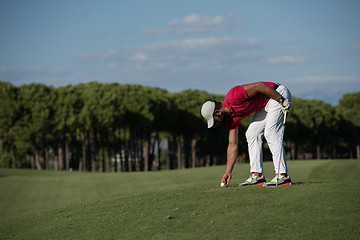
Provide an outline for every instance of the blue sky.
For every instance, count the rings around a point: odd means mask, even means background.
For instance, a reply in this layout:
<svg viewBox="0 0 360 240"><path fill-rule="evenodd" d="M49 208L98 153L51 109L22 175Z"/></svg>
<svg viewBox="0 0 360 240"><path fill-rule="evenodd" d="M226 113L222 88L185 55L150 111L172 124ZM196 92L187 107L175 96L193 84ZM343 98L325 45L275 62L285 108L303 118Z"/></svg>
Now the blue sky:
<svg viewBox="0 0 360 240"><path fill-rule="evenodd" d="M138 84L166 89L172 93L191 88L225 95L230 88L236 85L259 81L274 81L288 86L294 96L306 99L319 99L336 106L343 94L360 91L360 0L315 0L243 1L239 0L173 1L141 1L45 0L0 0L0 80L9 82L17 86L33 82L56 86L83 83L90 81Z"/></svg>

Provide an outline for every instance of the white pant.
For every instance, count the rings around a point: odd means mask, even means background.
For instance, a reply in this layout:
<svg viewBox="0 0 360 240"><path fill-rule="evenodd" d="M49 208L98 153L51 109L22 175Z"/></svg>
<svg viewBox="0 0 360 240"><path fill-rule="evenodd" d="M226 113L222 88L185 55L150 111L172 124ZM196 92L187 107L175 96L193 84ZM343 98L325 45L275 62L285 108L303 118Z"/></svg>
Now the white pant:
<svg viewBox="0 0 360 240"><path fill-rule="evenodd" d="M250 160L250 172L254 172L263 173L263 152L262 148L263 142L263 137L265 137L271 152L275 171L276 174L280 173L287 173L287 167L285 157L285 152L283 144L283 137L284 127L283 120L284 116L279 103L271 98L265 107L255 113L251 122L246 132L246 136L248 144L248 148ZM285 86L280 85L276 90L280 95L291 102L291 93ZM280 160L280 170L278 169Z"/></svg>

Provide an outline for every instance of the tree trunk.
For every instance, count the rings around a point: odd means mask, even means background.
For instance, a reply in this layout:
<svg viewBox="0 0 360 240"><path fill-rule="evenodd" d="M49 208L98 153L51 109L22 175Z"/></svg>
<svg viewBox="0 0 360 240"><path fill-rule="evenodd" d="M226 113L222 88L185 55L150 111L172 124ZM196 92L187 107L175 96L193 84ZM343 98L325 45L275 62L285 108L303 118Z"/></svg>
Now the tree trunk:
<svg viewBox="0 0 360 240"><path fill-rule="evenodd" d="M197 141L196 139L192 139L191 146L191 154L192 164L192 168L195 168L196 166L196 145Z"/></svg>
<svg viewBox="0 0 360 240"><path fill-rule="evenodd" d="M103 149L104 153L106 148L107 149L107 153L105 157L106 157L107 172L111 172L111 148L109 147L107 147ZM115 157L115 165L117 160L116 157L115 155Z"/></svg>
<svg viewBox="0 0 360 240"><path fill-rule="evenodd" d="M106 163L105 155L104 140L103 142L102 133L99 139L100 139L100 144L102 151L102 160L101 158L102 162L102 172L106 172L106 165L105 161Z"/></svg>
<svg viewBox="0 0 360 240"><path fill-rule="evenodd" d="M79 170L84 171L86 171L87 159L88 158L87 155L87 147L88 143L87 138L85 135L84 138L82 142L82 159L79 165Z"/></svg>
<svg viewBox="0 0 360 240"><path fill-rule="evenodd" d="M70 167L70 170L75 170L79 171L80 170L81 156L81 146L74 136L73 136L71 141L69 145L71 146L70 149L71 155L69 167Z"/></svg>
<svg viewBox="0 0 360 240"><path fill-rule="evenodd" d="M39 154L38 150L35 150L35 163L37 170L41 170L42 168L40 163Z"/></svg>
<svg viewBox="0 0 360 240"><path fill-rule="evenodd" d="M291 155L291 159L294 160L295 160L295 143L293 142L292 141L290 145L291 151L290 149Z"/></svg>
<svg viewBox="0 0 360 240"><path fill-rule="evenodd" d="M191 148L191 144L190 137L185 137L184 140L183 148L184 156L184 164L185 168L189 168L190 166L190 162Z"/></svg>
<svg viewBox="0 0 360 240"><path fill-rule="evenodd" d="M149 149L149 164L148 162L149 167L149 171L151 171L153 167L154 163L155 148L155 144L156 140L155 137L152 136L150 139L149 146L150 144Z"/></svg>
<svg viewBox="0 0 360 240"><path fill-rule="evenodd" d="M182 168L181 152L181 141L179 136L178 138L176 138L177 154L176 153L177 159L177 168L180 169Z"/></svg>
<svg viewBox="0 0 360 240"><path fill-rule="evenodd" d="M124 151L124 156L125 154L124 161L124 170L127 172L131 171L130 170L129 158L129 154L130 140L125 140Z"/></svg>
<svg viewBox="0 0 360 240"><path fill-rule="evenodd" d="M127 148L126 133L124 128L124 135L121 139L120 137L120 143L119 141L120 146L119 151L120 149L120 171L125 171L125 164L127 153L126 154Z"/></svg>
<svg viewBox="0 0 360 240"><path fill-rule="evenodd" d="M162 147L165 141L164 140L159 138L159 136L157 136L157 142L158 140L157 149L158 147L157 151L157 155L158 169L160 172L161 168L161 153Z"/></svg>
<svg viewBox="0 0 360 240"><path fill-rule="evenodd" d="M143 165L142 160L140 155L139 157L138 150L138 141L139 143L137 136L136 136L132 139L131 140L132 152L131 161L131 165L132 171L137 171L137 166L138 164L138 169L141 171L143 167Z"/></svg>
<svg viewBox="0 0 360 240"><path fill-rule="evenodd" d="M54 157L54 170L56 171L60 170L58 168L58 156L57 153Z"/></svg>
<svg viewBox="0 0 360 240"><path fill-rule="evenodd" d="M44 150L44 167L47 171L49 168L49 152L48 147L45 147Z"/></svg>
<svg viewBox="0 0 360 240"><path fill-rule="evenodd" d="M125 153L124 155L125 150L123 148L123 143L122 145L120 138L118 142L118 147L116 148L116 152L119 156L119 166L118 166L120 171L124 171L124 157ZM115 170L116 172L118 168L116 168Z"/></svg>
<svg viewBox="0 0 360 240"><path fill-rule="evenodd" d="M120 148L114 147L113 146L112 152L113 150L115 160L114 165L114 172L117 172L118 171L118 159L120 162L121 157L119 156L119 160L118 157L119 154L120 156L121 149L119 152L118 149ZM116 139L115 141L117 141Z"/></svg>
<svg viewBox="0 0 360 240"><path fill-rule="evenodd" d="M33 153L31 156L31 168L34 169L35 169L35 156Z"/></svg>
<svg viewBox="0 0 360 240"><path fill-rule="evenodd" d="M88 131L86 134L86 165L85 167L86 171L91 172L93 167L92 164L92 147L91 143L90 134Z"/></svg>
<svg viewBox="0 0 360 240"><path fill-rule="evenodd" d="M69 171L70 165L70 158L69 149L69 145L67 140L65 140L65 167L67 171Z"/></svg>
<svg viewBox="0 0 360 240"><path fill-rule="evenodd" d="M98 139L97 135L98 135L96 130L95 129L94 134L93 139L94 137L93 146L93 155L95 172L99 172L100 167L99 154L99 148Z"/></svg>
<svg viewBox="0 0 360 240"><path fill-rule="evenodd" d="M58 149L58 170L61 170L59 171L63 170L63 150L62 145L60 142Z"/></svg>
<svg viewBox="0 0 360 240"><path fill-rule="evenodd" d="M321 159L321 148L319 144L317 144L316 147L316 151L317 159Z"/></svg>
<svg viewBox="0 0 360 240"><path fill-rule="evenodd" d="M142 141L142 148L144 163L144 170L145 172L149 171L149 140L148 136L145 135Z"/></svg>
<svg viewBox="0 0 360 240"><path fill-rule="evenodd" d="M358 143L356 146L357 159L360 159L360 146Z"/></svg>
<svg viewBox="0 0 360 240"><path fill-rule="evenodd" d="M337 157L337 144L335 140L333 142L332 159L336 159Z"/></svg>
<svg viewBox="0 0 360 240"><path fill-rule="evenodd" d="M175 167L176 153L175 155L176 145L176 136L174 135L173 134L172 139L169 139L169 169L174 169Z"/></svg>
<svg viewBox="0 0 360 240"><path fill-rule="evenodd" d="M11 149L11 155L13 162L13 167L16 168L16 158L14 149Z"/></svg>

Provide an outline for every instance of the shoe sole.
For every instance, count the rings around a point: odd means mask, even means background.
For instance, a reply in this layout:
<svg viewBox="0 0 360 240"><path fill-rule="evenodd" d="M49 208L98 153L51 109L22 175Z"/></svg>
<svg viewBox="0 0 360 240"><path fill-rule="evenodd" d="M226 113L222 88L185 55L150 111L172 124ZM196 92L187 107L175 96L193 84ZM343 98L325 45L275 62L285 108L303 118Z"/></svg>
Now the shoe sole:
<svg viewBox="0 0 360 240"><path fill-rule="evenodd" d="M263 185L266 187L271 187L284 186L289 186L293 184L290 182L288 183L287 183L276 185Z"/></svg>
<svg viewBox="0 0 360 240"><path fill-rule="evenodd" d="M265 182L261 182L262 183L251 184L240 185L242 184L237 185L240 187L243 186L250 186L257 185L262 186L266 183Z"/></svg>

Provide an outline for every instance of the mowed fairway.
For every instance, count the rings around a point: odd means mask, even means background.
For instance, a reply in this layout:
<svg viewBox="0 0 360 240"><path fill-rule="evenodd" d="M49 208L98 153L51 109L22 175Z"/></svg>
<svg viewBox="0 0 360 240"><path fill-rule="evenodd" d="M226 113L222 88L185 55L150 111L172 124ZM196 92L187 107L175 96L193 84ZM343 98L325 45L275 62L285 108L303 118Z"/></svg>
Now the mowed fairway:
<svg viewBox="0 0 360 240"><path fill-rule="evenodd" d="M0 170L0 239L255 239L360 239L360 181L358 175L360 171L360 161L354 160L288 161L289 172L294 185L275 188L268 188L259 186L237 187L237 184L245 180L248 175L249 164L235 164L231 186L224 189L220 187L220 178L224 170L224 166L184 170L141 173L89 173L18 170ZM269 181L274 176L272 162L266 162L264 172Z"/></svg>

